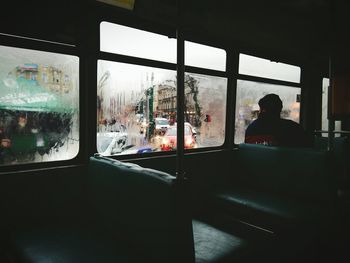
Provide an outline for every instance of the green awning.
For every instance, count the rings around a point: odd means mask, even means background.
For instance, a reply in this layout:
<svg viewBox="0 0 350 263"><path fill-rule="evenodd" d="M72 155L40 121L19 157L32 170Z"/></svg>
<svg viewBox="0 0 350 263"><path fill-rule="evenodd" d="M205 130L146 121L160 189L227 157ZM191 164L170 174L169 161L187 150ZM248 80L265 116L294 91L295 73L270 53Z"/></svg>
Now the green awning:
<svg viewBox="0 0 350 263"><path fill-rule="evenodd" d="M64 113L70 113L76 110L75 106L71 103L67 94L62 95L51 91L39 85L36 81L32 80L28 80L23 78L18 78L16 81L16 85L6 86L2 80L0 86L0 109L19 111L51 112ZM66 99L62 98L66 95Z"/></svg>

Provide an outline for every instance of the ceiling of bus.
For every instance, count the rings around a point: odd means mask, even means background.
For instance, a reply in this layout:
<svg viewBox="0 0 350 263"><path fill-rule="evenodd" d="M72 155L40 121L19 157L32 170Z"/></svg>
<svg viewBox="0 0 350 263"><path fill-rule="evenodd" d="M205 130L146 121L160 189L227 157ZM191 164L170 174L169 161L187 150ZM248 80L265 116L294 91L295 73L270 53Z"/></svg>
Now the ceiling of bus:
<svg viewBox="0 0 350 263"><path fill-rule="evenodd" d="M35 37L42 37L59 42L76 43L79 35L79 28L84 20L88 20L90 15L107 11L113 15L127 17L134 17L175 27L180 22L188 35L201 37L204 41L212 39L227 46L237 46L244 49L273 53L288 53L293 56L299 57L324 55L339 50L346 51L349 44L350 25L349 12L349 1L335 0L252 0L229 1L197 0L183 0L183 7L179 19L176 0L135 0L134 11L129 11L99 3L93 0L88 1L84 0L62 0L58 2L39 0L33 1L9 1L8 12L3 12L3 22L0 26L0 31L6 33L28 34Z"/></svg>
<svg viewBox="0 0 350 263"><path fill-rule="evenodd" d="M184 29L190 32L200 31L200 35L213 37L224 42L244 48L271 53L289 53L298 56L310 56L330 53L334 50L338 50L339 46L347 46L339 43L347 43L349 38L348 26L350 25L348 14L350 10L347 1L317 0L264 0L220 1L190 0L185 2L181 19ZM147 10L146 13L157 19L162 19L171 23L176 23L177 17L175 1L153 0L151 5L149 0L138 0L135 5L135 13ZM334 38L341 38L341 41L333 42ZM153 8L159 5L159 9Z"/></svg>

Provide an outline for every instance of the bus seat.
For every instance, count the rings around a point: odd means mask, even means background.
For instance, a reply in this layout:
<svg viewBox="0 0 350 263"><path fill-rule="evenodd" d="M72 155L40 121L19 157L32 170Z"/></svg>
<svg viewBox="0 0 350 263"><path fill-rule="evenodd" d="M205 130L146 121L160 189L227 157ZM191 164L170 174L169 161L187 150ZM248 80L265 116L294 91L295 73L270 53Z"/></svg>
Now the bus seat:
<svg viewBox="0 0 350 263"><path fill-rule="evenodd" d="M332 138L332 143L333 147L330 151L334 162L333 168L334 172L333 172L336 177L337 183L339 188L343 188L346 183L347 185L347 179L348 181L350 167L349 166L348 157L350 152L350 148L349 139L346 135L342 137L336 137ZM315 149L321 149L326 150L328 145L328 137L321 137L317 136L314 141Z"/></svg>
<svg viewBox="0 0 350 263"><path fill-rule="evenodd" d="M152 262L179 262L188 261L182 257L192 257L193 249L192 231L191 218L186 216L186 211L181 203L181 187L176 184L175 177L163 172L157 170L146 168L130 163L125 163L111 159L96 157L90 157L88 176L88 187L92 203L97 215L101 218L101 222L105 231L130 244L130 246L144 249L146 254L153 256Z"/></svg>
<svg viewBox="0 0 350 263"><path fill-rule="evenodd" d="M241 144L235 156L234 167L237 174L230 173L227 178L227 183L215 190L214 204L233 213L239 213L246 216L251 220L255 220L269 228L285 228L287 222L291 226L296 223L324 223L332 214L335 197L335 187L330 173L331 161L328 152L305 148L294 148L268 147L261 145Z"/></svg>
<svg viewBox="0 0 350 263"><path fill-rule="evenodd" d="M11 256L17 262L51 262L55 263L88 262L194 262L194 255L192 225L191 217L186 215L182 199L182 195L177 193L182 189L173 176L156 170L145 168L129 163L125 163L108 158L96 156L91 158L87 167L86 198L89 208L84 222L72 222L68 223L52 222L46 222L42 225L18 228L10 234L10 246Z"/></svg>

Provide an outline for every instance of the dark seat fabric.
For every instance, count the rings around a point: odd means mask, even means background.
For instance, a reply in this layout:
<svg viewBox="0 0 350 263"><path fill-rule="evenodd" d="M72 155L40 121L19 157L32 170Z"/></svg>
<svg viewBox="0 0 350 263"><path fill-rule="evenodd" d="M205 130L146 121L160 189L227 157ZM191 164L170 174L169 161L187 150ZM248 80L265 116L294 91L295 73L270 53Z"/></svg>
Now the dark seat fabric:
<svg viewBox="0 0 350 263"><path fill-rule="evenodd" d="M235 154L234 166L235 174L229 174L224 185L217 188L213 194L215 205L237 215L246 215L260 224L259 220L266 218L265 222L273 227L279 224L290 223L288 224L303 223L322 224L329 219L333 211L335 195L335 186L330 174L331 160L327 152L306 148L295 148L269 147L261 145L241 144Z"/></svg>
<svg viewBox="0 0 350 263"><path fill-rule="evenodd" d="M248 245L246 240L219 229L211 225L201 221L197 220L193 220L193 232L195 244L195 263L219 262L223 262L225 261L230 262L229 259L233 259L233 257L238 257L238 254L242 254Z"/></svg>
<svg viewBox="0 0 350 263"><path fill-rule="evenodd" d="M235 179L239 185L246 186L254 190L267 192L284 196L290 196L294 198L314 200L328 200L332 194L331 189L333 183L330 177L330 160L327 151L319 151L309 148L301 149L297 148L268 147L260 145L240 144L236 161L238 174Z"/></svg>
<svg viewBox="0 0 350 263"><path fill-rule="evenodd" d="M48 222L44 225L36 226L31 225L22 228L16 227L10 235L10 250L16 262L50 262L54 263L89 262L194 262L194 249L191 219L184 208L183 195L179 192L184 187L177 182L173 176L156 170L144 168L130 163L125 163L108 158L95 156L91 158L87 167L86 198L89 210L86 215L86 222Z"/></svg>
<svg viewBox="0 0 350 263"><path fill-rule="evenodd" d="M83 229L76 227L74 229L65 227L51 226L37 227L14 232L12 235L12 255L15 262L36 262L71 263L84 262L88 263L107 262L144 262L149 259L136 248L128 246L128 244L108 237L94 232L88 229Z"/></svg>
<svg viewBox="0 0 350 263"><path fill-rule="evenodd" d="M262 233L246 233L247 229L242 229L242 226L237 226L233 221L221 222L221 218L211 219L196 218L193 222L193 233L196 246L195 247L196 263L222 263L243 262L241 263L264 262L276 263L285 262L300 262L295 255L299 253L297 248L288 249L284 246L281 246L279 241L270 236L262 235ZM293 253L294 257L290 254Z"/></svg>
<svg viewBox="0 0 350 263"><path fill-rule="evenodd" d="M330 218L332 209L330 203L325 204L312 202L305 200L301 205L299 200L285 198L267 193L261 193L242 188L236 188L234 189L218 191L216 195L215 194L216 203L220 208L238 217L243 217L249 220L255 220L263 227L273 230L287 230L286 227L295 227L295 224L306 224L319 225L325 222ZM255 217L258 213L259 217Z"/></svg>
<svg viewBox="0 0 350 263"><path fill-rule="evenodd" d="M339 185L342 188L345 182L350 170L349 166L348 157L350 153L350 143L348 137L336 137L331 139L332 146L330 152L331 152L334 164L333 166L334 174ZM316 149L326 150L328 147L328 141L329 141L328 137L320 137L318 136L314 138L314 144Z"/></svg>
<svg viewBox="0 0 350 263"><path fill-rule="evenodd" d="M193 255L193 243L192 236L191 219L186 213L183 202L181 204L181 193L174 176L153 169L143 168L137 165L129 163L124 163L112 159L92 157L89 164L88 179L88 183L89 197L105 231L135 246L143 249L145 253L151 256L153 262L172 262L189 261Z"/></svg>

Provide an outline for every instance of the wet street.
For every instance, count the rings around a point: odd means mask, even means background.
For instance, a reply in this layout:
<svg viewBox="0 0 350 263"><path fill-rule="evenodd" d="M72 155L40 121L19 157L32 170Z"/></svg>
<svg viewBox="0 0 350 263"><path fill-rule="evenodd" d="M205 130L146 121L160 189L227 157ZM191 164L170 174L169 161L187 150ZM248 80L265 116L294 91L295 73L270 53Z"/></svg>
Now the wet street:
<svg viewBox="0 0 350 263"><path fill-rule="evenodd" d="M103 138L103 142L98 139L98 149L103 152L107 149L109 145L114 149L109 152L113 155L116 154L131 154L148 152L161 151L161 145L164 141L168 141L165 135L154 135L149 137L144 133L139 132L142 130L140 124L137 122L130 122L125 125L116 124L108 126L100 126L100 137L97 138ZM195 128L196 132L196 136L193 140L193 144L191 144L190 148L198 148L218 146L222 145L223 141L217 133L210 133L203 126L201 131ZM118 143L119 138L123 138L124 142L122 144ZM103 148L99 147L102 143L104 144ZM113 138L118 138L117 140L113 140ZM108 136L110 139L105 140Z"/></svg>

